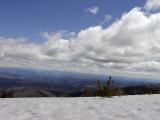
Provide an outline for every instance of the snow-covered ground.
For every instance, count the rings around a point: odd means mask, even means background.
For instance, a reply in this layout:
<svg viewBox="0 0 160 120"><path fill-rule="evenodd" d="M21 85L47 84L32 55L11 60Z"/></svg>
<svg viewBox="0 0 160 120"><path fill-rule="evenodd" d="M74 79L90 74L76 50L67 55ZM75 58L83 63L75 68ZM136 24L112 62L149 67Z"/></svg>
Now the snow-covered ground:
<svg viewBox="0 0 160 120"><path fill-rule="evenodd" d="M0 99L0 120L160 120L160 95L144 95L142 96L128 96L109 98L55 98L24 98Z"/></svg>

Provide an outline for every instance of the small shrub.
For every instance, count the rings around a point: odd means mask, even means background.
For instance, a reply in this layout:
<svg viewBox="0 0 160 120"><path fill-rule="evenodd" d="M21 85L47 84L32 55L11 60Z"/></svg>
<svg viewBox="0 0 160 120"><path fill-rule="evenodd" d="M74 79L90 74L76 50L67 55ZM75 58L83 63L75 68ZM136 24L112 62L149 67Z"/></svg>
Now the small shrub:
<svg viewBox="0 0 160 120"><path fill-rule="evenodd" d="M119 96L123 94L123 93L122 89L114 87L113 85L113 81L111 77L109 77L108 81L107 79L107 84L105 86L101 86L100 82L101 81L97 80L97 87L96 94L97 92L96 96L100 96L105 97L105 96L109 97L114 96Z"/></svg>

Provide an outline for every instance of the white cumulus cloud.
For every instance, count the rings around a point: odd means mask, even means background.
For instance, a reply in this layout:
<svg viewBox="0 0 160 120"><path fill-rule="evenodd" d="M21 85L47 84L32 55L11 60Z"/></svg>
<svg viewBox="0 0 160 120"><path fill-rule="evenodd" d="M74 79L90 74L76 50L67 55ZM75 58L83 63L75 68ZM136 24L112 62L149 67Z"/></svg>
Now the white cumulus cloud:
<svg viewBox="0 0 160 120"><path fill-rule="evenodd" d="M160 71L160 13L156 13L148 15L140 8L136 7L127 13L123 14L121 18L106 28L104 28L100 25L87 28L82 30L77 33L69 33L61 31L56 33L43 33L43 37L47 40L42 43L29 43L22 39L18 39L0 38L0 67L5 65L10 66L30 66L35 67L62 68L68 70L75 70L102 71L112 70L124 72L147 73L159 73Z"/></svg>
<svg viewBox="0 0 160 120"><path fill-rule="evenodd" d="M147 0L147 1L144 7L146 10L153 10L154 11L160 9L160 0Z"/></svg>

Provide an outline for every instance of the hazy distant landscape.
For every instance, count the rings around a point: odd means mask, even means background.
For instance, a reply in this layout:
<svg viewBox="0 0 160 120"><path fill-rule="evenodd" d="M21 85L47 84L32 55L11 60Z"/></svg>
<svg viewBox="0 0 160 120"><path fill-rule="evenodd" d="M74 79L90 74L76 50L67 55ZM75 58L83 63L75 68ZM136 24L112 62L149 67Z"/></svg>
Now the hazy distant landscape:
<svg viewBox="0 0 160 120"><path fill-rule="evenodd" d="M11 97L49 97L62 96L71 97L78 96L76 97L84 96L84 92L88 87L94 90L96 90L96 81L98 80L103 84L101 85L105 85L109 75L104 75L81 73L68 72L45 70L40 70L25 68L0 68L0 88L2 91L6 91L8 93L12 93L14 90L14 96ZM138 86L141 87L152 85L159 85L159 81L152 79L133 78L118 76L112 76L112 77L114 81L114 86L125 89L125 94L133 94L128 91L128 90L133 91L133 90L137 85L137 89L138 91ZM12 96L7 96L10 97Z"/></svg>

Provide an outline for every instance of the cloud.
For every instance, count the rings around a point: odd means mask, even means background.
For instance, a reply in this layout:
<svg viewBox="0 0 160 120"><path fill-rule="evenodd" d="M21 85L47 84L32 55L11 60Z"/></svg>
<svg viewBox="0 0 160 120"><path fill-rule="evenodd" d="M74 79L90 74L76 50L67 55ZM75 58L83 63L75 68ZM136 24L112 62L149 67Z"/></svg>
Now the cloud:
<svg viewBox="0 0 160 120"><path fill-rule="evenodd" d="M95 7L88 8L84 11L87 12L93 15L95 15L99 12L99 8L97 6L93 6Z"/></svg>
<svg viewBox="0 0 160 120"><path fill-rule="evenodd" d="M110 21L112 18L113 17L109 14L107 14L104 16L105 20L106 21Z"/></svg>
<svg viewBox="0 0 160 120"><path fill-rule="evenodd" d="M154 11L160 9L160 0L147 0L147 2L146 2L144 7L147 11L148 10Z"/></svg>
<svg viewBox="0 0 160 120"><path fill-rule="evenodd" d="M109 14L107 14L104 16L104 20L100 23L100 25L104 25L104 24L112 19L112 16Z"/></svg>
<svg viewBox="0 0 160 120"><path fill-rule="evenodd" d="M100 25L87 28L82 30L77 33L69 33L65 31L60 31L56 33L43 33L43 36L46 40L42 43L29 43L22 39L18 39L0 38L0 66L26 66L48 68L61 68L65 70L84 71L94 71L98 72L103 71L108 72L106 71L112 70L124 72L147 73L158 74L160 70L160 13L156 13L148 15L140 8L136 7L127 13L123 14L121 18L106 28L104 28Z"/></svg>

